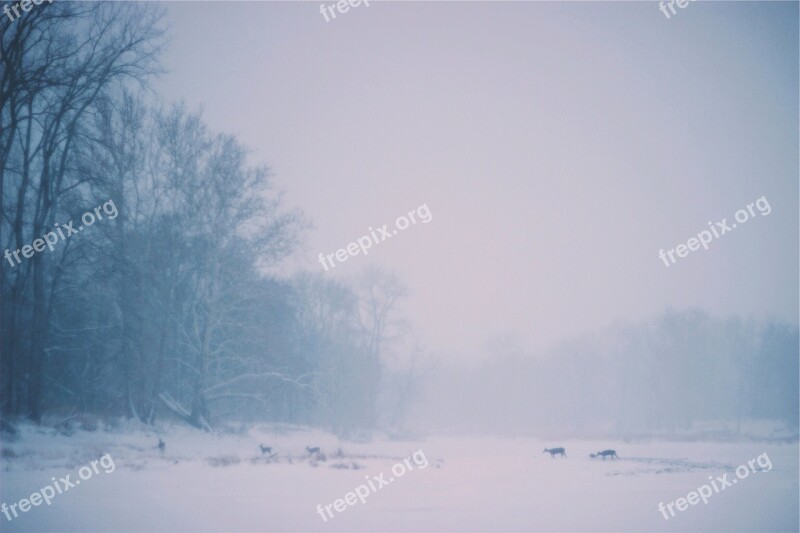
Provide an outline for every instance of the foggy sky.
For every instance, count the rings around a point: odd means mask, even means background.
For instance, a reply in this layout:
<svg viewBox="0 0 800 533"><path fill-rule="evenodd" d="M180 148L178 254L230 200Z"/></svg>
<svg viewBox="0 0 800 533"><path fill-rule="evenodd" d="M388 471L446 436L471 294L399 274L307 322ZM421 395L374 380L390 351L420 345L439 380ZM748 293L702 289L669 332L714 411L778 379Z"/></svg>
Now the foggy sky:
<svg viewBox="0 0 800 533"><path fill-rule="evenodd" d="M180 3L168 4L172 41L164 59L168 72L155 86L168 100L184 99L193 109L202 105L207 122L215 129L235 134L255 151L253 160L270 164L289 204L303 209L316 225L282 273L302 268L334 277L350 277L371 264L395 270L413 290L404 310L433 350L445 354L472 355L490 338L512 333L530 347L543 348L563 338L604 327L616 320L649 317L669 308L699 307L721 316L733 313L798 322L798 8L796 3L693 2L667 21L655 3L503 2L372 2L325 23L318 3ZM319 252L331 253L422 204L427 204L434 220L410 228L326 273L316 259ZM683 242L765 195L772 214L751 220L667 268L657 254Z"/></svg>

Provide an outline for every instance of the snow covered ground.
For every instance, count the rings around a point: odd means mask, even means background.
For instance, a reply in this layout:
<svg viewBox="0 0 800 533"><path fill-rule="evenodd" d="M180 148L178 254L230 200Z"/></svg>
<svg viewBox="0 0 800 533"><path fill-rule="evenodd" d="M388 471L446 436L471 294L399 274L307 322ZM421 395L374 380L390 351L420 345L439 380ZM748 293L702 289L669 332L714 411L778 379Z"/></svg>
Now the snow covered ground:
<svg viewBox="0 0 800 533"><path fill-rule="evenodd" d="M3 443L0 502L15 503L66 475L78 480L77 469L109 452L115 465L109 474L103 469L73 488L9 521L0 513L0 531L542 531L798 531L798 443L726 443L570 441L542 442L526 438L486 438L438 437L415 441L340 442L335 436L307 430L258 426L238 434L216 436L177 426L159 431L126 428L61 435L52 429L22 426L17 440ZM659 501L668 504L727 472L735 480L734 468L766 453L773 467L768 471L757 464L747 477L665 521L658 509ZM316 507L329 505L382 474L388 483L365 497L324 521ZM617 449L620 461L589 459L588 454L607 448ZM567 459L554 459L541 452L544 447L565 446ZM312 462L304 448L320 445L328 460ZM393 476L392 466L420 450L415 459L405 463L403 476ZM278 454L269 459L257 448L261 442ZM156 446L160 435L167 444L162 455ZM340 447L344 457L333 457Z"/></svg>

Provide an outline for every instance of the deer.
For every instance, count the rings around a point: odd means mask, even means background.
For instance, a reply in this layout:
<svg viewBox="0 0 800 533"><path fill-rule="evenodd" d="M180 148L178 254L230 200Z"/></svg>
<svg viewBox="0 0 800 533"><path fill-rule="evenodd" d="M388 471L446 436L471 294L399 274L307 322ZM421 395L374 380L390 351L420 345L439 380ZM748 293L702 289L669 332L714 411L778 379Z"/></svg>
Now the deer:
<svg viewBox="0 0 800 533"><path fill-rule="evenodd" d="M608 449L608 450L601 451L595 454L590 454L590 457L593 458L598 457L602 457L604 461L606 457L610 457L613 459L619 459L615 450Z"/></svg>
<svg viewBox="0 0 800 533"><path fill-rule="evenodd" d="M320 448L318 447L308 447L307 445L306 450L309 454L310 455L316 455L320 454Z"/></svg>
<svg viewBox="0 0 800 533"><path fill-rule="evenodd" d="M312 465L316 466L316 461L327 461L326 455L321 451L319 447L308 447L307 445L306 450L312 458Z"/></svg>
<svg viewBox="0 0 800 533"><path fill-rule="evenodd" d="M158 446L157 446L161 453L163 454L165 451L165 443L160 437L159 439Z"/></svg>
<svg viewBox="0 0 800 533"><path fill-rule="evenodd" d="M551 454L551 458L555 458L556 455L560 455L566 459L565 448L561 447L558 448L554 448L550 449L545 448L542 453L549 453Z"/></svg>
<svg viewBox="0 0 800 533"><path fill-rule="evenodd" d="M272 452L272 448L270 447L266 447L262 444L259 444L260 449L262 454L263 455L267 453L271 454Z"/></svg>

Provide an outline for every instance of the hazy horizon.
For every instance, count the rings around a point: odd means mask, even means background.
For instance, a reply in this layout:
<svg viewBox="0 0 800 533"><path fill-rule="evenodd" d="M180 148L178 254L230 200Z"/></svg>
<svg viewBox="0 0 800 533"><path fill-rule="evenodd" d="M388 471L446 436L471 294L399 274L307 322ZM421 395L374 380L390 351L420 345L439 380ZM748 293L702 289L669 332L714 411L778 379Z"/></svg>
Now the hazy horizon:
<svg viewBox="0 0 800 533"><path fill-rule="evenodd" d="M336 278L354 275L367 266L378 265L394 270L413 291L404 309L433 351L463 357L494 337L512 334L539 351L579 332L591 332L616 322L657 316L666 309L699 307L715 315L738 314L798 323L797 48L796 4L694 3L666 21L655 3L413 3L376 1L326 24L315 3L207 4L199 11L189 3L168 4L174 38L165 58L166 75L155 85L169 99L183 98L215 128L236 134L254 150L254 159L270 165L290 204L301 207L315 224L299 253L279 269L282 274L302 268ZM392 240L325 273L316 256L342 247L423 203L434 215L430 224L413 226ZM666 268L657 253L676 246L764 195L773 210ZM491 25L504 31L485 33L480 28ZM244 43L259 54L240 53Z"/></svg>

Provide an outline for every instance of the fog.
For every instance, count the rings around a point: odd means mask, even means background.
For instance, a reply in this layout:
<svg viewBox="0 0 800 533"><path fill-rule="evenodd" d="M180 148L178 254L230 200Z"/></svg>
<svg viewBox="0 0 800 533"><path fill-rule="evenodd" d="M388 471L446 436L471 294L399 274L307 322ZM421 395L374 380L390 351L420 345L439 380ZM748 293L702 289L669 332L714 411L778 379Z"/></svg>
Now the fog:
<svg viewBox="0 0 800 533"><path fill-rule="evenodd" d="M455 431L515 435L535 434L554 437L621 436L628 438L647 436L679 436L685 438L707 438L757 430L753 419L779 420L793 428L798 418L797 402L797 329L774 323L759 323L732 317L718 320L699 310L679 312L669 311L654 320L614 326L600 333L567 341L542 354L527 353L515 340L502 337L485 348L488 359L475 368L445 365L426 375L427 395L415 412L415 420L430 430L443 427Z"/></svg>
<svg viewBox="0 0 800 533"><path fill-rule="evenodd" d="M168 69L181 72L160 81L164 92L203 107L208 122L237 133L269 161L289 200L303 207L315 224L300 249L278 271L321 270L317 254L329 254L425 202L433 223L409 227L396 239L324 272L326 278L348 280L372 265L392 271L406 283L410 293L398 306L414 331L392 357L416 361L402 372L419 378L407 426L472 428L476 430L585 432L661 430L702 421L737 420L751 409L774 419L796 420L797 383L791 378L774 392L769 374L797 375L798 213L796 20L787 14L789 6L773 3L697 3L666 21L651 4L529 3L476 3L381 3L329 22L308 15L317 5L174 5L169 8L178 42L164 57ZM666 267L658 254L692 238L761 198L763 204L747 224ZM745 385L756 360L762 381ZM698 405L720 387L728 392L705 406ZM677 391L681 400L664 415L657 406L673 402ZM256 56L240 53L244 45L267 52ZM209 81L208 63L223 69ZM408 355L422 343L426 355ZM211 30L229 38L205 39ZM237 73L250 73L245 87Z"/></svg>
<svg viewBox="0 0 800 533"><path fill-rule="evenodd" d="M702 308L713 314L798 322L797 201L797 21L782 3L693 3L668 21L651 3L592 4L566 2L456 3L387 2L356 9L326 24L316 4L209 4L199 11L194 3L171 5L174 43L165 56L165 67L177 74L161 78L164 93L204 107L206 120L220 130L235 132L271 166L292 204L300 205L316 224L300 252L287 263L320 272L317 253L333 251L426 202L436 220L326 274L344 278L373 263L397 272L412 290L406 309L431 348L458 361L479 357L481 345L497 335L515 334L531 347L542 351L561 341L609 326L615 321L657 317L668 308ZM764 195L773 211L667 269L657 255L674 247Z"/></svg>
<svg viewBox="0 0 800 533"><path fill-rule="evenodd" d="M798 2L515 2L341 0L337 2L21 2L5 1L0 28L0 507L2 526L10 531L792 531L798 530L798 431L800 412L800 107ZM720 496L714 481L728 476L751 480ZM72 470L80 489L56 482Z"/></svg>

